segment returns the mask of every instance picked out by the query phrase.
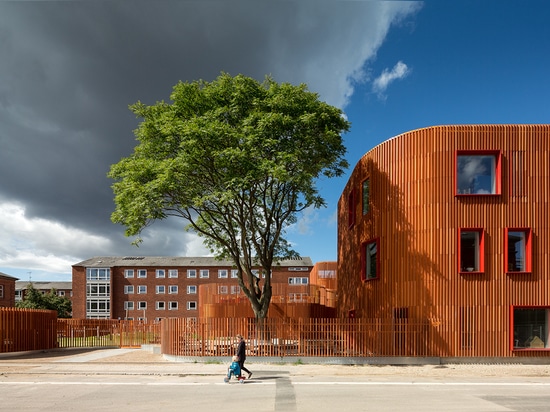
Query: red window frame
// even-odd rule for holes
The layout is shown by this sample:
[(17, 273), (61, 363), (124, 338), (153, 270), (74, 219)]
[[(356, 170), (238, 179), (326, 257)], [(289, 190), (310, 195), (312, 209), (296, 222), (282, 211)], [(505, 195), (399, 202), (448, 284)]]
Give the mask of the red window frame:
[[(485, 272), (484, 263), (484, 228), (459, 228), (458, 233), (458, 269), (459, 273), (464, 274), (477, 274)], [(462, 247), (461, 238), (463, 232), (476, 232), (479, 234), (478, 245), (479, 261), (479, 265), (478, 270), (469, 270), (461, 265), (462, 261)]]
[[(500, 150), (455, 150), (454, 169), (454, 184), (455, 196), (459, 197), (468, 196), (501, 196), (501, 159), (502, 155)], [(495, 193), (484, 193), (480, 194), (470, 193), (458, 193), (458, 156), (495, 156)]]
[[(361, 280), (364, 282), (374, 280), (380, 278), (380, 245), (379, 238), (375, 238), (368, 241), (363, 242), (361, 245)], [(366, 262), (367, 264), (367, 252), (366, 254), (367, 245), (376, 244), (376, 277), (367, 277)]]
[(529, 347), (524, 347), (516, 346), (514, 331), (514, 324), (515, 326), (514, 317), (514, 309), (533, 309), (550, 310), (550, 306), (540, 305), (542, 306), (526, 305), (510, 305), (509, 322), (509, 343), (511, 351), (550, 351), (550, 348), (542, 347), (544, 348), (536, 347), (537, 348)]
[[(532, 273), (532, 232), (531, 228), (505, 228), (504, 247), (504, 264), (505, 272), (511, 274), (517, 274)], [(513, 270), (509, 270), (508, 264), (509, 252), (509, 246), (508, 242), (509, 238), (509, 232), (521, 232), (525, 233), (525, 255), (524, 270), (520, 271)]]

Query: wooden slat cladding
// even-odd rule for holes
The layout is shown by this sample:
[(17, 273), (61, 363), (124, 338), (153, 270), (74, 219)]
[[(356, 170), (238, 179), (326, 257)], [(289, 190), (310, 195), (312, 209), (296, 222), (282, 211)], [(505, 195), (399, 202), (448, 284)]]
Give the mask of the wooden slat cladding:
[[(550, 350), (513, 350), (511, 343), (511, 308), (519, 306), (550, 307), (550, 248), (549, 213), (550, 173), (548, 161), (550, 150), (550, 125), (459, 125), (431, 127), (408, 132), (388, 140), (367, 152), (357, 164), (339, 200), (338, 213), (338, 287), (340, 318), (353, 311), (359, 317), (393, 319), (395, 308), (407, 308), (408, 317), (417, 320), (427, 319), (435, 325), (433, 341), (437, 356), (480, 356), (484, 357), (529, 356), (549, 356)], [(500, 195), (456, 195), (456, 154), (470, 151), (500, 154)], [(532, 266), (530, 273), (508, 273), (505, 261), (505, 234), (507, 228), (525, 228), (531, 231)], [(483, 270), (466, 273), (459, 270), (459, 241), (461, 232), (464, 228), (480, 232), (483, 238)], [(379, 274), (376, 279), (362, 281), (361, 245), (373, 239), (378, 241)], [(370, 204), (368, 213), (363, 215), (360, 201), (355, 208), (355, 225), (349, 226), (348, 198), (351, 191), (356, 190), (361, 200), (361, 183), (368, 178), (370, 182)]]

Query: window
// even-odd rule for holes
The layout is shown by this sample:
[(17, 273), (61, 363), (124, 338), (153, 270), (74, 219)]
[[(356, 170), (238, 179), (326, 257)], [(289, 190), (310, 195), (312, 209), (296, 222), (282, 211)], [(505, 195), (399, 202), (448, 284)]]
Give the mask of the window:
[(165, 302), (163, 301), (157, 301), (156, 304), (156, 310), (165, 310)]
[(520, 272), (521, 273), (528, 273), (532, 271), (531, 262), (532, 251), (531, 246), (531, 230), (528, 228), (507, 228), (505, 236), (505, 268), (508, 273)]
[(306, 277), (292, 277), (288, 278), (288, 284), (291, 285), (307, 285), (308, 283), (308, 278)]
[(124, 274), (125, 278), (134, 278), (134, 270), (132, 269), (125, 269)]
[(463, 273), (474, 272), (484, 272), (484, 261), (483, 257), (484, 245), (484, 238), (482, 229), (461, 228), (459, 231), (460, 240), (459, 238), (459, 272)]
[(0, 298), (4, 298), (4, 286), (2, 285), (0, 285)]
[(187, 294), (196, 294), (197, 290), (197, 287), (194, 285), (188, 285), (187, 288)]
[(218, 278), (228, 278), (228, 273), (227, 269), (219, 269), (218, 272)]
[(89, 280), (101, 280), (106, 281), (110, 280), (110, 269), (106, 268), (87, 268), (86, 271), (86, 279)]
[(124, 310), (134, 310), (134, 302), (132, 301), (125, 301), (124, 304)]
[(367, 179), (363, 181), (362, 186), (362, 211), (363, 215), (365, 215), (369, 212), (370, 194), (370, 179)]
[(165, 286), (163, 285), (157, 285), (156, 288), (156, 294), (164, 294), (165, 292)]
[(240, 286), (238, 286), (232, 285), (231, 288), (231, 294), (240, 294), (241, 290)]
[(501, 193), (500, 170), (500, 151), (456, 151), (456, 195), (498, 195)]
[(361, 279), (364, 281), (379, 278), (379, 259), (378, 248), (379, 250), (378, 240), (372, 240), (374, 241), (367, 242), (363, 244), (361, 254), (362, 267), (361, 272)]
[(201, 269), (200, 272), (200, 278), (209, 278), (209, 270), (207, 269)]
[(355, 223), (355, 218), (356, 220), (355, 213), (355, 206), (356, 198), (355, 191), (353, 188), (348, 195), (348, 226), (351, 228)]
[(156, 272), (156, 278), (165, 278), (165, 270), (163, 269), (157, 269)]
[(176, 269), (170, 269), (168, 272), (168, 277), (171, 278), (178, 278), (178, 270)]
[(110, 285), (108, 284), (97, 283), (99, 284), (92, 283), (88, 283), (86, 286), (86, 295), (92, 297), (106, 297), (110, 296)]
[(232, 269), (231, 272), (231, 278), (238, 278), (238, 270), (236, 269)]
[(147, 270), (143, 269), (139, 269), (138, 272), (137, 277), (140, 278), (146, 278), (147, 276)]
[(176, 301), (170, 301), (169, 304), (169, 310), (177, 310), (178, 308), (178, 302)]
[(513, 307), (511, 316), (513, 325), (513, 336), (511, 336), (512, 344), (514, 349), (546, 349), (550, 348), (548, 332), (549, 333), (548, 327), (550, 308), (546, 307)]
[(228, 294), (228, 286), (222, 285), (224, 286), (218, 286), (218, 294)]
[(320, 270), (318, 273), (319, 278), (336, 278), (336, 271), (334, 270)]
[(147, 302), (143, 301), (139, 301), (138, 304), (138, 310), (143, 310), (147, 309)]
[(187, 272), (187, 278), (196, 278), (196, 270), (194, 269), (188, 269)]
[(178, 286), (176, 285), (170, 285), (169, 288), (169, 294), (177, 294), (178, 292)]
[(134, 292), (134, 286), (132, 285), (125, 285), (124, 288), (124, 294), (133, 294)]
[(65, 296), (65, 291), (58, 291), (57, 295), (61, 297)]
[(187, 302), (187, 310), (195, 310), (197, 309), (197, 305), (196, 301), (189, 301), (191, 302)]
[(147, 286), (143, 285), (139, 285), (137, 291), (138, 294), (146, 294), (147, 292)]

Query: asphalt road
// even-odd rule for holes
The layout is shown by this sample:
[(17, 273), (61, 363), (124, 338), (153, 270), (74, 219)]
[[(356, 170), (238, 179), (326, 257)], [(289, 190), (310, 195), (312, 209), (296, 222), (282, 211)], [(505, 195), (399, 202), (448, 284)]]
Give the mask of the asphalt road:
[(30, 356), (0, 358), (0, 411), (133, 411), (208, 411), (234, 409), (250, 411), (378, 411), (437, 412), (445, 411), (476, 412), (521, 411), (545, 412), (550, 410), (550, 379), (548, 366), (489, 367), (485, 365), (468, 367), (353, 367), (326, 365), (266, 364), (250, 362), (246, 364), (253, 372), (253, 377), (241, 384), (236, 381), (226, 384), (223, 379), (227, 365), (220, 363), (182, 363), (165, 361), (158, 355), (150, 359), (143, 359), (143, 353), (116, 350), (73, 352), (68, 355), (37, 354)]

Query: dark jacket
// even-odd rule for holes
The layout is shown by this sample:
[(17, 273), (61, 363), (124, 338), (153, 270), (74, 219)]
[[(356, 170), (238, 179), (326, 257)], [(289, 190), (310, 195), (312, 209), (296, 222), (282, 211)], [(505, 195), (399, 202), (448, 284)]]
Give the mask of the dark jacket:
[(237, 349), (236, 356), (238, 356), (240, 362), (244, 362), (246, 358), (246, 344), (243, 338), (239, 343)]

